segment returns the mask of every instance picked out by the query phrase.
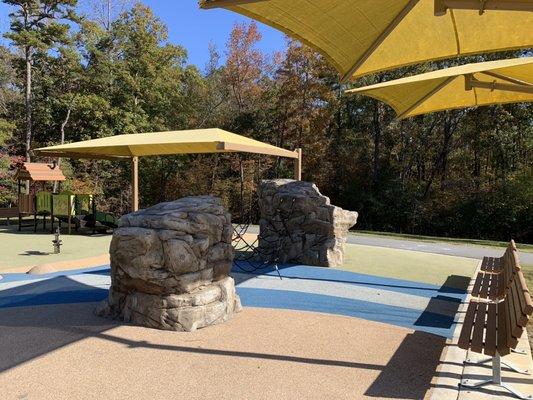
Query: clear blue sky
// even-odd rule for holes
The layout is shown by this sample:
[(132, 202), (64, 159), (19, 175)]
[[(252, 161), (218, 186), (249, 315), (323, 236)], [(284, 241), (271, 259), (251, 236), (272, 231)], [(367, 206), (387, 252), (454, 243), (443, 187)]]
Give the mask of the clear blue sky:
[[(189, 55), (189, 62), (196, 65), (202, 70), (208, 60), (208, 46), (210, 42), (215, 43), (221, 54), (232, 27), (237, 22), (248, 21), (248, 19), (232, 12), (217, 9), (200, 11), (197, 0), (143, 0), (143, 2), (152, 8), (154, 13), (168, 26), (170, 42), (184, 46), (187, 50)], [(284, 48), (285, 44), (284, 35), (269, 27), (259, 24), (263, 39), (258, 47), (264, 51), (270, 53)], [(8, 14), (9, 10), (6, 5), (0, 2), (0, 30), (4, 33), (9, 27)], [(4, 38), (1, 43), (8, 44)]]

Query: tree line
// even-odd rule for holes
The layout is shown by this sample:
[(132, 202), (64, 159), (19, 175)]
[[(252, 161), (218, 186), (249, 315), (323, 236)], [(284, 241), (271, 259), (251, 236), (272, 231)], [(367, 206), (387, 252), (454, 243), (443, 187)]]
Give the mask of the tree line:
[[(303, 179), (315, 182), (334, 204), (360, 212), (359, 229), (473, 238), (532, 241), (532, 167), (533, 117), (531, 104), (513, 104), (443, 112), (397, 121), (388, 105), (366, 97), (342, 94), (348, 86), (340, 84), (337, 74), (318, 53), (288, 38), (284, 50), (267, 55), (256, 48), (262, 36), (254, 23), (235, 25), (223, 49), (209, 45), (210, 59), (203, 69), (188, 63), (186, 49), (168, 41), (167, 27), (142, 3), (126, 5), (121, 13), (111, 14), (111, 0), (93, 2), (93, 9), (104, 13), (81, 13), (76, 0), (1, 0), (11, 6), (10, 29), (3, 33), (10, 46), (0, 46), (0, 207), (16, 200), (16, 189), (8, 171), (24, 160), (35, 161), (31, 148), (129, 133), (217, 127), (290, 149), (303, 148)], [(244, 219), (255, 211), (253, 194), (259, 179), (291, 176), (291, 161), (253, 155), (220, 154), (153, 157), (141, 158), (141, 205), (146, 206), (188, 195), (213, 193), (222, 197), (237, 219)], [(117, 214), (129, 211), (129, 164), (117, 162), (64, 159), (61, 166), (68, 176), (67, 189), (99, 194), (99, 207)], [(494, 54), (424, 64), (365, 77), (354, 84), (365, 85), (468, 62), (518, 56), (514, 53)]]

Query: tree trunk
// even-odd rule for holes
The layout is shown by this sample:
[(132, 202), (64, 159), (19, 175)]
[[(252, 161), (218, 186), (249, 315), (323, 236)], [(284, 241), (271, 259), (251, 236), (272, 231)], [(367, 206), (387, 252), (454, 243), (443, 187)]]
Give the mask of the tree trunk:
[[(69, 120), (71, 113), (71, 106), (69, 106), (64, 120), (61, 125), (60, 129), (61, 141), (61, 145), (63, 145), (65, 141), (65, 128)], [(58, 186), (58, 182), (54, 180), (53, 192), (55, 193), (57, 190)], [(57, 162), (57, 166), (60, 167), (61, 165), (61, 158), (58, 158)]]
[(111, 13), (112, 6), (112, 2), (113, 1), (109, 0), (107, 2), (107, 31), (109, 32), (111, 29), (111, 21), (112, 15), (111, 17), (112, 11)]
[(32, 137), (32, 106), (31, 102), (32, 86), (32, 78), (31, 55), (31, 48), (26, 45), (25, 52), (26, 73), (25, 92), (25, 138), (26, 162), (31, 162), (30, 153)]
[(380, 107), (377, 101), (375, 101), (375, 105), (373, 115), (372, 125), (373, 129), (373, 143), (374, 147), (373, 156), (373, 175), (372, 173), (374, 187), (377, 188), (379, 180), (379, 162), (381, 146), (381, 142), (382, 130), (380, 120)]
[(452, 138), (455, 131), (457, 127), (459, 119), (452, 120), (452, 116), (446, 115), (444, 119), (443, 134), (443, 138), (442, 147), (436, 159), (428, 182), (427, 183), (424, 193), (423, 198), (427, 199), (431, 187), (438, 172), (440, 171), (441, 175), (441, 189), (445, 178), (448, 155), (450, 151)]

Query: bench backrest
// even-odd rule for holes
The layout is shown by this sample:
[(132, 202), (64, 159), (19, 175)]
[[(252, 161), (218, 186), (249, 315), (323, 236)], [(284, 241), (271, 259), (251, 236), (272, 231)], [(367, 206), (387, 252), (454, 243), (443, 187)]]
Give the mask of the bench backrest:
[(510, 348), (515, 348), (533, 312), (533, 303), (522, 271), (517, 271), (509, 289), (503, 301), (498, 304), (498, 349), (501, 355), (508, 354)]
[(7, 218), (18, 217), (19, 213), (19, 211), (18, 207), (8, 207), (4, 208), (0, 208), (0, 218)]
[(504, 254), (500, 260), (501, 270), (499, 278), (498, 287), (498, 298), (504, 298), (516, 277), (516, 273), (520, 270), (520, 265), (519, 261), (518, 254), (515, 242), (511, 240)]

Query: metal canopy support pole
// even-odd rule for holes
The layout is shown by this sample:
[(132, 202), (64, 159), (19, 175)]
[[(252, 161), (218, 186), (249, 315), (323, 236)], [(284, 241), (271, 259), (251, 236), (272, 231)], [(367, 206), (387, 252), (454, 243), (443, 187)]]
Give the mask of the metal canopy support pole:
[(294, 163), (295, 161), (294, 170), (294, 179), (298, 181), (302, 181), (302, 150), (303, 149), (299, 148), (295, 150), (296, 155), (297, 153), (297, 158), (295, 158)]
[(486, 10), (513, 11), (533, 11), (533, 3), (528, 0), (435, 0), (434, 16), (441, 16), (445, 15), (448, 9), (477, 10), (482, 15)]
[(471, 74), (465, 74), (465, 90), (469, 91), (475, 88), (479, 88), (491, 90), (495, 90), (516, 92), (520, 93), (533, 94), (533, 85), (526, 83), (522, 84), (516, 83), (507, 83), (491, 82), (481, 81), (477, 79)]
[(132, 181), (131, 183), (132, 187), (132, 191), (131, 204), (132, 212), (138, 211), (139, 207), (139, 191), (138, 168), (138, 157), (134, 156), (131, 160), (132, 174)]
[(21, 231), (22, 227), (22, 218), (21, 209), (22, 205), (21, 198), (21, 181), (22, 180), (18, 179), (18, 212), (19, 210), (18, 223), (19, 221), (18, 231)]

